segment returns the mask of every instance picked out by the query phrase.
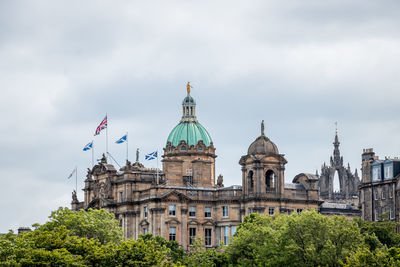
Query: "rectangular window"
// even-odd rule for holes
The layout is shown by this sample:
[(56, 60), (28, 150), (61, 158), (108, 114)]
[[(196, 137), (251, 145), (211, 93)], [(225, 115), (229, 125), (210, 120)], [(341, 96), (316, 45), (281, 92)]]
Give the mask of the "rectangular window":
[(233, 236), (235, 234), (237, 226), (231, 226), (231, 236)]
[(223, 242), (224, 246), (227, 246), (229, 241), (229, 226), (223, 226)]
[(147, 218), (148, 214), (148, 210), (147, 206), (144, 206), (143, 210), (144, 218)]
[(389, 188), (389, 198), (393, 198), (393, 192), (391, 186)]
[(212, 229), (206, 228), (205, 231), (205, 246), (211, 246), (211, 241)]
[(193, 245), (196, 237), (196, 228), (189, 228), (189, 244), (192, 245)]
[(392, 167), (390, 164), (389, 166), (385, 166), (384, 171), (384, 178), (387, 179), (392, 178)]
[(393, 218), (393, 210), (391, 206), (389, 213), (390, 220), (394, 219)]
[(123, 192), (119, 192), (119, 196), (120, 202), (123, 202)]
[(169, 230), (169, 241), (176, 241), (176, 227), (170, 227)]
[(176, 216), (176, 205), (169, 205), (169, 216)]
[(275, 211), (274, 207), (269, 207), (269, 212), (268, 210), (269, 214), (270, 215), (274, 215)]
[(378, 221), (378, 212), (376, 208), (375, 211), (375, 221)]
[(386, 188), (382, 187), (381, 196), (382, 199), (385, 199), (385, 189)]
[(248, 214), (250, 215), (252, 213), (252, 209), (250, 208), (248, 208)]
[(302, 211), (302, 209), (297, 209), (297, 213), (300, 215)]
[(143, 228), (143, 234), (147, 234), (148, 233), (147, 228)]
[(373, 180), (379, 180), (379, 167), (374, 167), (372, 171), (372, 176)]
[(223, 206), (222, 209), (222, 216), (225, 217), (229, 217), (229, 206)]
[(211, 218), (211, 207), (205, 207), (205, 217), (207, 218)]
[(196, 217), (196, 207), (192, 206), (190, 207), (189, 208), (189, 217)]
[(378, 200), (378, 194), (377, 189), (375, 189), (374, 194), (374, 199), (377, 200)]

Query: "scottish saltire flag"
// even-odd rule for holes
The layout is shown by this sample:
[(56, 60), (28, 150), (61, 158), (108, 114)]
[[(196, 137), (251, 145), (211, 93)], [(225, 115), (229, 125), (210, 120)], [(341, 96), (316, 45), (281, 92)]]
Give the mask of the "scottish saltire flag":
[(83, 151), (87, 151), (91, 149), (92, 149), (93, 145), (93, 141), (92, 141), (86, 145), (85, 146), (83, 149)]
[(150, 153), (146, 155), (145, 154), (145, 159), (147, 160), (151, 160), (156, 159), (158, 155), (157, 156), (157, 151)]
[(69, 179), (73, 176), (77, 169), (76, 170), (76, 166), (74, 169), (68, 177), (68, 179)]
[(125, 135), (120, 138), (120, 139), (115, 142), (115, 143), (119, 144), (124, 143), (127, 139), (127, 134), (125, 134)]
[(107, 114), (100, 124), (96, 129), (94, 136), (95, 136), (100, 134), (102, 130), (107, 128)]

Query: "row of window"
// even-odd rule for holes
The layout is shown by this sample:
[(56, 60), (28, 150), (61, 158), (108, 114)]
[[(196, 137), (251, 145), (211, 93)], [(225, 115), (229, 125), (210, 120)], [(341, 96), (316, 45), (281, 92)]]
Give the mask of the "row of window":
[[(383, 170), (383, 178), (385, 179), (389, 179), (393, 178), (393, 166), (391, 165), (384, 165)], [(376, 181), (381, 179), (381, 165), (376, 165), (372, 167), (372, 179)]]
[[(170, 205), (169, 206), (169, 216), (176, 216), (176, 205), (174, 204)], [(211, 207), (205, 207), (204, 210), (204, 217), (207, 218), (211, 218), (212, 214), (211, 215), (212, 209)], [(225, 217), (229, 217), (229, 206), (222, 206), (222, 216)], [(189, 209), (189, 217), (196, 217), (196, 207), (194, 206), (190, 206)]]
[[(381, 195), (381, 199), (383, 200), (386, 199), (386, 192), (385, 187), (382, 187)], [(376, 188), (374, 191), (374, 199), (377, 200), (379, 199), (379, 194)], [(393, 198), (393, 192), (392, 188), (389, 188), (389, 197), (390, 199)]]
[[(389, 212), (389, 218), (390, 220), (394, 219), (394, 216), (393, 209), (394, 208), (390, 207)], [(375, 221), (378, 221), (379, 217), (378, 207), (377, 209), (376, 207), (375, 212)], [(382, 213), (380, 214), (383, 214), (388, 211), (384, 208), (382, 208)]]
[[(204, 217), (207, 218), (211, 218), (212, 214), (212, 208), (210, 207), (205, 207), (204, 210)], [(169, 216), (176, 216), (176, 205), (172, 204), (174, 205), (169, 205)], [(189, 209), (189, 217), (196, 217), (196, 207), (194, 206), (190, 206)], [(227, 206), (223, 206), (222, 209), (222, 216), (225, 217), (229, 217), (229, 207)], [(143, 212), (144, 218), (147, 218), (148, 214), (148, 207), (146, 206), (143, 207)]]
[[(229, 238), (235, 234), (236, 230), (236, 226), (222, 226), (221, 231), (222, 229), (222, 241), (225, 246), (228, 245), (229, 239)], [(205, 245), (207, 246), (211, 246), (212, 244), (212, 229), (210, 228), (205, 228), (204, 231), (204, 237)], [(189, 228), (189, 245), (193, 245), (196, 238), (196, 228)], [(174, 226), (169, 228), (169, 240), (172, 241), (176, 241), (176, 229), (178, 229)]]
[[(206, 246), (210, 246), (212, 245), (211, 241), (212, 235), (212, 229), (208, 228), (207, 228), (205, 229), (204, 230), (204, 238), (205, 244)], [(196, 238), (196, 228), (189, 228), (189, 244), (192, 245), (193, 245)], [(176, 241), (176, 228), (175, 226), (169, 228), (169, 240), (172, 241)]]

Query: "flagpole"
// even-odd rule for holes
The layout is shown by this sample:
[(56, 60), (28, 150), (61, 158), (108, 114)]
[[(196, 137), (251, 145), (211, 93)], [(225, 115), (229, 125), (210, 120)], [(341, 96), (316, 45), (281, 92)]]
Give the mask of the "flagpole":
[(92, 170), (94, 166), (94, 142), (93, 144), (94, 140), (92, 140)]
[(106, 113), (107, 124), (106, 131), (106, 158), (108, 158), (108, 114)]
[(126, 134), (126, 159), (128, 162), (128, 131)]
[(157, 167), (156, 171), (157, 175), (157, 185), (159, 185), (159, 181), (158, 166), (158, 155), (159, 157), (158, 152), (158, 148), (157, 150)]
[(77, 192), (77, 166), (76, 166), (75, 170), (75, 174), (76, 178), (75, 176), (76, 180), (75, 178), (76, 182), (75, 180), (76, 187), (75, 188), (75, 192)]

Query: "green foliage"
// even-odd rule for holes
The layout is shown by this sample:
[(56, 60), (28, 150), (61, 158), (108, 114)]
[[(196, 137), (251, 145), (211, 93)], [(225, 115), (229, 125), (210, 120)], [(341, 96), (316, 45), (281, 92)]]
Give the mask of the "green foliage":
[(50, 221), (42, 225), (35, 225), (35, 231), (17, 235), (11, 231), (0, 237), (0, 266), (167, 266), (330, 266), (400, 266), (400, 236), (396, 231), (398, 224), (387, 220), (376, 222), (368, 222), (358, 219), (351, 221), (342, 216), (327, 217), (312, 211), (306, 211), (301, 214), (266, 216), (254, 214), (245, 217), (228, 246), (221, 248), (204, 248), (202, 240), (197, 240), (187, 253), (174, 241), (168, 241), (159, 236), (141, 235), (138, 240), (122, 240), (122, 232), (113, 215), (104, 210), (95, 210), (72, 212), (65, 208), (61, 208), (51, 214)]
[(186, 266), (193, 267), (205, 267), (224, 266), (227, 261), (226, 257), (224, 253), (222, 253), (221, 249), (210, 248), (206, 249), (203, 245), (202, 239), (197, 239), (194, 243), (190, 250), (186, 255), (184, 262)]
[(65, 226), (69, 231), (71, 235), (75, 235), (81, 237), (94, 238), (99, 240), (103, 244), (110, 242), (117, 242), (123, 240), (123, 234), (122, 229), (119, 225), (113, 214), (103, 209), (89, 209), (88, 211), (82, 210), (76, 211), (74, 212), (67, 208), (60, 208), (57, 210), (52, 212), (49, 217), (50, 221), (37, 228), (41, 230), (52, 230), (60, 226)]
[[(372, 251), (379, 247), (385, 244), (389, 248), (396, 246), (396, 247), (400, 247), (400, 236), (396, 230), (399, 226), (399, 224), (391, 221), (387, 219), (384, 215), (378, 222), (371, 222), (365, 221), (361, 219), (354, 219), (363, 234), (369, 237), (367, 243)], [(376, 242), (373, 237), (377, 238), (379, 242)]]
[(364, 240), (356, 223), (350, 221), (343, 217), (338, 216), (330, 217), (324, 216), (314, 211), (308, 211), (301, 214), (302, 215), (293, 214), (289, 216), (285, 215), (277, 215), (273, 217), (253, 214), (246, 218), (237, 231), (230, 246), (226, 249), (230, 263), (234, 265), (273, 266), (279, 265), (296, 266), (336, 266), (363, 245)]
[(185, 253), (185, 251), (180, 247), (178, 242), (174, 241), (168, 241), (163, 238), (164, 237), (158, 236), (154, 236), (151, 234), (143, 234), (138, 237), (146, 241), (149, 240), (153, 240), (158, 244), (162, 246), (165, 246), (168, 250), (168, 256), (171, 257), (172, 261), (177, 263), (178, 262), (183, 262)]

